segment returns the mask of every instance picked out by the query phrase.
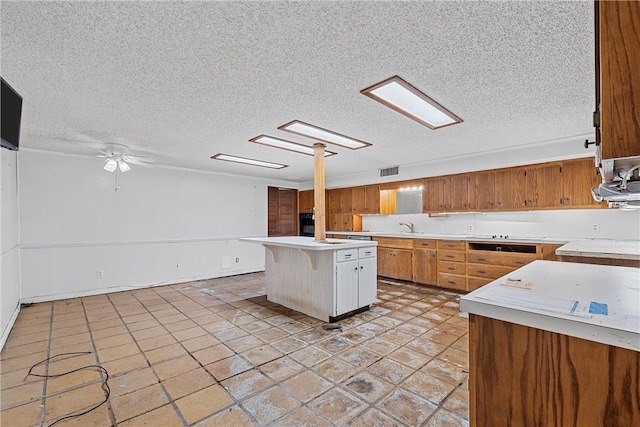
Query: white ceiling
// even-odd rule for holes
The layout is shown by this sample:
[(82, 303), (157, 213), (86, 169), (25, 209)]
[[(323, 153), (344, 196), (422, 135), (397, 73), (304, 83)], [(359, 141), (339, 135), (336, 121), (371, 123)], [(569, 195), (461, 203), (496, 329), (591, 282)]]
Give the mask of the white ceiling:
[[(373, 143), (371, 147), (355, 151), (329, 146), (339, 154), (326, 159), (326, 177), (338, 177), (396, 165), (413, 165), (488, 151), (496, 153), (522, 145), (576, 144), (576, 153), (585, 136), (593, 134), (591, 115), (594, 105), (593, 3), (589, 1), (433, 2), (143, 2), (1, 2), (1, 74), (24, 98), (21, 146), (80, 154), (91, 154), (106, 142), (125, 143), (136, 154), (148, 155), (161, 164), (302, 182), (313, 180), (313, 158), (251, 143), (247, 140), (262, 133), (311, 145), (314, 141), (276, 130), (279, 125), (298, 119)], [(397, 74), (464, 119), (462, 124), (433, 131), (360, 94), (361, 89)], [(289, 168), (274, 170), (210, 160), (210, 156), (219, 152), (288, 164)]]

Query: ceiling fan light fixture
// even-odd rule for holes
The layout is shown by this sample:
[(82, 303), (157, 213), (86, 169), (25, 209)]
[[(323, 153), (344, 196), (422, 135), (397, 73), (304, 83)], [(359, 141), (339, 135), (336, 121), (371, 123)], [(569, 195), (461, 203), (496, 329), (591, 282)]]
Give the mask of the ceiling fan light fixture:
[(287, 165), (252, 159), (220, 153), (210, 157), (215, 160), (220, 160), (250, 165), (270, 168), (275, 169), (281, 169), (287, 167)]
[[(260, 135), (249, 140), (251, 142), (252, 142), (272, 147), (300, 153), (312, 156), (314, 156), (314, 148), (309, 146), (286, 140), (278, 138), (265, 135)], [(325, 150), (324, 153), (325, 157), (337, 154), (331, 151)]]
[(278, 129), (331, 144), (354, 150), (371, 146), (372, 144), (326, 129), (297, 120), (295, 120), (279, 127)]
[(108, 159), (105, 163), (104, 166), (105, 171), (114, 172), (118, 166), (118, 164), (116, 160), (112, 159)]
[(128, 171), (132, 168), (123, 160), (118, 160), (117, 162), (120, 172), (124, 172), (123, 173)]
[(431, 129), (436, 129), (462, 122), (462, 119), (457, 116), (437, 102), (398, 76), (396, 75), (362, 90), (361, 93), (406, 116)]

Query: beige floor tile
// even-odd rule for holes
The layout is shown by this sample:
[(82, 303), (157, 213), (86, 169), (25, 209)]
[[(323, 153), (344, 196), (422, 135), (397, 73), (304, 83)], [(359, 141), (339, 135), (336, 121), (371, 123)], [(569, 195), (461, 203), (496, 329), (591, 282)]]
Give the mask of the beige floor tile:
[(187, 423), (192, 424), (219, 411), (219, 410), (232, 404), (234, 402), (220, 385), (214, 385), (175, 401)]
[(307, 370), (287, 380), (282, 382), (281, 386), (291, 394), (303, 402), (307, 402), (318, 396), (332, 387), (334, 385), (312, 372)]
[(42, 381), (38, 381), (18, 386), (8, 389), (3, 389), (0, 395), (0, 409), (4, 410), (36, 400), (40, 400), (43, 392), (44, 382)]
[(393, 393), (378, 405), (379, 409), (386, 414), (400, 420), (404, 423), (410, 426), (418, 426), (428, 418), (438, 407), (424, 398), (402, 389), (396, 389)]
[[(93, 426), (107, 426), (111, 425), (110, 413), (106, 405), (104, 404), (92, 410), (86, 414), (69, 418), (55, 425), (82, 427)], [(51, 420), (45, 420), (44, 425), (50, 425)], [(80, 413), (89, 410), (90, 408), (80, 411)]]
[(405, 347), (402, 347), (397, 350), (391, 353), (388, 357), (391, 359), (406, 365), (414, 369), (418, 369), (425, 365), (429, 361), (431, 360), (431, 357), (421, 353), (412, 350)]
[(398, 384), (405, 379), (416, 370), (398, 362), (392, 360), (388, 358), (385, 358), (369, 366), (366, 370), (388, 381), (393, 384)]
[(241, 427), (248, 427), (256, 424), (244, 412), (244, 411), (237, 406), (233, 406), (228, 409), (223, 410), (195, 424), (196, 427)]
[(129, 330), (133, 332), (136, 331), (140, 331), (145, 329), (156, 328), (162, 325), (155, 319), (149, 319), (143, 321), (132, 323), (128, 323), (127, 326)]
[(368, 366), (381, 359), (381, 356), (377, 354), (366, 349), (367, 346), (366, 343), (360, 346), (350, 349), (340, 354), (339, 357), (344, 360), (351, 364), (360, 368), (364, 368)]
[(69, 374), (57, 377), (49, 378), (46, 383), (46, 394), (50, 395), (61, 392), (68, 389), (74, 388), (96, 382), (101, 381), (102, 377), (102, 372), (95, 368), (89, 368), (70, 373)]
[(22, 345), (29, 344), (41, 341), (48, 341), (50, 333), (49, 328), (47, 323), (39, 332), (29, 334), (25, 334), (13, 333), (16, 331), (15, 326), (12, 330), (5, 344), (5, 349), (13, 347)]
[(117, 422), (119, 423), (165, 405), (170, 402), (159, 385), (155, 384), (109, 400)]
[(398, 427), (405, 424), (401, 424), (395, 420), (392, 419), (385, 414), (375, 408), (371, 408), (351, 422), (348, 427), (366, 427), (379, 426), (377, 427), (389, 426)]
[(176, 322), (168, 324), (163, 324), (166, 329), (170, 332), (174, 332), (186, 329), (189, 329), (197, 326), (197, 324), (191, 320), (190, 319), (186, 319), (186, 320)]
[(464, 381), (468, 376), (468, 369), (460, 366), (450, 364), (436, 359), (431, 361), (422, 368), (421, 371), (454, 385), (457, 385)]
[(458, 388), (451, 393), (442, 406), (451, 412), (457, 415), (461, 418), (468, 420), (469, 418), (469, 392)]
[(273, 385), (273, 381), (256, 369), (253, 369), (227, 379), (221, 383), (226, 390), (235, 398), (239, 400), (243, 399)]
[(188, 351), (183, 348), (183, 346), (178, 343), (176, 343), (168, 346), (162, 347), (147, 351), (144, 353), (146, 357), (150, 364), (154, 365), (170, 359), (174, 359), (178, 357), (184, 356), (188, 356)]
[(2, 351), (2, 361), (8, 359), (20, 357), (29, 355), (34, 354), (41, 354), (47, 351), (49, 344), (47, 341), (41, 341), (33, 343), (18, 346), (7, 348)]
[(74, 389), (45, 398), (45, 420), (54, 420), (60, 417), (75, 413), (79, 413), (102, 402), (105, 398), (105, 392), (102, 387), (102, 383), (95, 383), (90, 385)]
[(258, 369), (275, 381), (281, 381), (303, 371), (305, 367), (289, 357), (283, 357), (262, 365)]
[(256, 320), (249, 323), (246, 323), (240, 326), (241, 328), (242, 329), (250, 333), (254, 333), (262, 330), (267, 329), (272, 327), (272, 325), (260, 320)]
[(273, 347), (269, 345), (262, 345), (264, 346), (257, 347), (242, 353), (241, 355), (251, 363), (255, 366), (259, 366), (279, 358), (283, 356), (283, 353)]
[(178, 341), (169, 334), (166, 334), (158, 336), (142, 340), (138, 340), (137, 342), (140, 348), (144, 351), (148, 351), (157, 348), (163, 347), (177, 342)]
[(227, 328), (213, 334), (219, 341), (225, 342), (233, 340), (238, 338), (243, 337), (248, 335), (248, 333), (242, 329), (238, 327), (232, 326), (234, 327)]
[(312, 370), (334, 382), (338, 383), (351, 376), (355, 375), (361, 369), (358, 367), (350, 364), (343, 360), (336, 357), (333, 357), (325, 361), (314, 366)]
[(127, 427), (147, 426), (154, 427), (160, 426), (165, 427), (182, 427), (183, 425), (182, 421), (174, 409), (172, 405), (168, 404), (158, 408), (124, 422), (118, 424), (118, 426)]
[(28, 426), (37, 425), (40, 417), (41, 401), (38, 400), (31, 403), (0, 411), (0, 423), (4, 426), (10, 427), (11, 426)]
[(150, 320), (154, 320), (154, 317), (143, 309), (144, 313), (125, 316), (122, 317), (122, 319), (127, 325), (136, 323)]
[(369, 403), (374, 403), (391, 392), (395, 388), (394, 385), (368, 372), (361, 372), (356, 375), (343, 382), (344, 388)]
[(240, 356), (236, 355), (213, 363), (205, 366), (206, 369), (219, 381), (229, 378), (253, 368), (253, 365)]
[(440, 344), (424, 336), (422, 336), (406, 344), (405, 347), (414, 351), (433, 357), (437, 356), (439, 354), (447, 348), (446, 345)]
[(235, 353), (223, 344), (219, 344), (201, 350), (195, 351), (191, 354), (204, 366), (231, 356)]
[(134, 370), (115, 376), (110, 376), (108, 383), (110, 387), (112, 399), (116, 397), (136, 391), (158, 383), (158, 380), (155, 374), (151, 368), (143, 368)]
[[(215, 334), (234, 327), (233, 323), (223, 319), (219, 319), (212, 322), (208, 322), (201, 325), (201, 327), (211, 334)], [(200, 318), (196, 318), (195, 320), (200, 320)], [(194, 323), (199, 324), (198, 321)]]
[(272, 346), (285, 354), (288, 354), (307, 346), (308, 344), (305, 342), (292, 336), (289, 336), (270, 343)]
[(39, 377), (28, 375), (29, 367), (18, 370), (0, 374), (0, 385), (2, 390), (3, 390), (23, 385), (34, 382), (43, 381), (43, 379)]
[(175, 400), (215, 384), (215, 380), (211, 376), (204, 368), (198, 368), (196, 369), (173, 377), (162, 382), (163, 385), (172, 398)]
[(125, 334), (129, 332), (125, 325), (121, 325), (113, 327), (95, 330), (96, 331), (92, 330), (92, 336), (94, 340), (98, 340), (104, 338), (110, 337), (116, 335)]
[(410, 391), (427, 399), (436, 405), (440, 405), (455, 388), (456, 386), (429, 375), (420, 371), (419, 370), (400, 384), (401, 387)]
[(149, 328), (133, 331), (132, 334), (136, 340), (140, 341), (149, 338), (162, 336), (168, 334), (167, 330), (162, 326), (157, 326)]
[(140, 354), (130, 356), (112, 361), (104, 363), (101, 365), (108, 371), (110, 375), (114, 375), (136, 369), (146, 367), (148, 366), (146, 359)]
[(317, 427), (328, 427), (332, 425), (326, 420), (314, 413), (306, 407), (301, 407), (288, 415), (272, 424), (272, 427), (290, 427), (294, 426)]
[(243, 336), (245, 337), (238, 338), (231, 340), (225, 342), (225, 345), (231, 349), (236, 353), (241, 353), (260, 346), (266, 344), (261, 340), (252, 336)]
[[(56, 338), (88, 332), (89, 328), (86, 324), (82, 324), (67, 328), (63, 328), (57, 329), (51, 331), (51, 337)], [(47, 327), (48, 330), (48, 324)]]
[(348, 349), (353, 347), (353, 343), (348, 340), (340, 335), (337, 335), (315, 343), (316, 346), (332, 354), (338, 354)]
[(260, 425), (265, 425), (281, 417), (295, 409), (301, 405), (299, 401), (295, 399), (276, 386), (244, 401), (243, 406), (257, 421)]
[(104, 320), (92, 322), (90, 320), (90, 328), (93, 333), (99, 330), (106, 329), (110, 329), (122, 326), (124, 326), (124, 324), (120, 318), (114, 318), (112, 319)]
[(198, 368), (199, 364), (195, 361), (191, 355), (185, 355), (180, 357), (162, 362), (154, 365), (152, 367), (162, 382), (167, 379), (193, 370)]
[(309, 367), (319, 363), (331, 357), (331, 354), (313, 345), (296, 351), (290, 354), (290, 358), (291, 357), (299, 362), (304, 365)]
[(173, 332), (172, 335), (179, 341), (186, 341), (198, 337), (205, 336), (210, 333), (200, 326), (195, 327), (181, 330)]
[(95, 346), (98, 350), (105, 349), (131, 343), (135, 341), (131, 337), (127, 332), (122, 334), (116, 335), (98, 339), (94, 339)]
[(448, 363), (464, 368), (468, 368), (468, 356), (466, 352), (450, 347), (438, 355), (437, 358)]
[(357, 416), (367, 408), (367, 404), (336, 387), (310, 402), (308, 406), (316, 412), (336, 425), (344, 425), (349, 421)]
[(104, 349), (98, 350), (98, 354), (99, 360), (103, 363), (129, 356), (140, 354), (140, 351), (136, 343), (130, 343), (120, 346), (112, 347)]
[(283, 338), (288, 336), (289, 334), (281, 330), (276, 327), (271, 327), (267, 329), (258, 330), (260, 331), (253, 333), (254, 336), (268, 343), (271, 342), (276, 341)]
[(459, 416), (444, 409), (438, 409), (429, 419), (424, 425), (426, 427), (468, 427), (469, 423), (466, 419), (459, 417)]

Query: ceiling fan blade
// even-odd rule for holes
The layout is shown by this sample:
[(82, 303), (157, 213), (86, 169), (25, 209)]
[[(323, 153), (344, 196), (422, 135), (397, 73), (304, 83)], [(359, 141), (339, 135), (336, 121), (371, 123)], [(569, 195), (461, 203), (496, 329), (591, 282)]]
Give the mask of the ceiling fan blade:
[(129, 156), (125, 156), (123, 159), (124, 161), (132, 164), (141, 166), (149, 168), (154, 167), (154, 164), (153, 164), (149, 162), (142, 161), (137, 158), (133, 158)]
[(147, 157), (142, 156), (126, 155), (124, 157), (125, 159), (137, 161), (149, 163), (155, 163), (155, 160), (152, 159)]

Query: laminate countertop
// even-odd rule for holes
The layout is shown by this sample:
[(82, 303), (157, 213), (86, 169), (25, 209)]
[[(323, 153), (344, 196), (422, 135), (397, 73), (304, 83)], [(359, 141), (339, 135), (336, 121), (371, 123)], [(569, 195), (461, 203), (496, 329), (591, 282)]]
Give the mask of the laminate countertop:
[(562, 246), (556, 250), (556, 255), (601, 258), (612, 258), (634, 260), (640, 260), (640, 241), (622, 240), (587, 239), (573, 240)]
[(322, 251), (331, 250), (329, 251), (345, 249), (376, 246), (378, 242), (372, 241), (346, 240), (342, 239), (328, 239), (324, 242), (316, 242), (313, 237), (297, 236), (286, 236), (284, 237), (262, 237), (240, 238), (239, 241), (251, 243), (259, 243), (265, 245), (293, 248), (304, 250)]
[[(640, 268), (537, 260), (460, 298), (460, 309), (469, 313), (623, 348), (640, 351)], [(514, 281), (531, 283), (531, 290), (502, 285), (508, 277)], [(568, 304), (576, 309), (575, 314), (566, 314), (556, 307)], [(588, 311), (580, 312), (580, 307), (588, 307)]]

